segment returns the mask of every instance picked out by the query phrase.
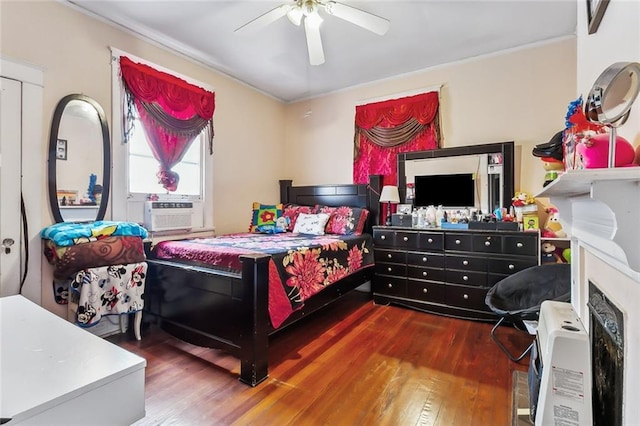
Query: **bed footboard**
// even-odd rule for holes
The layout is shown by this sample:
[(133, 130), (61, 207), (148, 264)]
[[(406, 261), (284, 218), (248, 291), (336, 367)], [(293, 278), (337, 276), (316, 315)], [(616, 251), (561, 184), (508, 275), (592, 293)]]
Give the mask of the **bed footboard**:
[(241, 360), (240, 381), (254, 387), (268, 377), (268, 338), (270, 330), (268, 312), (268, 264), (271, 256), (258, 254), (242, 256), (242, 274), (220, 271), (161, 260), (150, 259), (145, 296), (145, 316), (155, 318), (162, 329), (181, 340), (200, 346), (226, 350)]

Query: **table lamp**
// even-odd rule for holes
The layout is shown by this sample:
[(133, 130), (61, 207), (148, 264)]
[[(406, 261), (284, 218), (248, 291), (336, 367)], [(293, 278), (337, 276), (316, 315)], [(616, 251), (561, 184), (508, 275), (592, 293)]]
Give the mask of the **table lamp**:
[(385, 185), (382, 190), (380, 197), (380, 202), (387, 202), (387, 212), (385, 225), (390, 227), (392, 223), (391, 218), (391, 203), (396, 204), (400, 202), (399, 194), (397, 186)]

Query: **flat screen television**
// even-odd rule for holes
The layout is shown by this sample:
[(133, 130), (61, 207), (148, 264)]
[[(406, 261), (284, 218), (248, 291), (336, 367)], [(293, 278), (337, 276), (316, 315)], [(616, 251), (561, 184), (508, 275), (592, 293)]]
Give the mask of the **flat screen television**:
[(444, 174), (416, 176), (414, 182), (415, 186), (414, 205), (418, 207), (431, 205), (436, 206), (441, 205), (445, 207), (475, 207), (475, 188), (474, 175), (471, 173), (463, 173), (461, 174)]

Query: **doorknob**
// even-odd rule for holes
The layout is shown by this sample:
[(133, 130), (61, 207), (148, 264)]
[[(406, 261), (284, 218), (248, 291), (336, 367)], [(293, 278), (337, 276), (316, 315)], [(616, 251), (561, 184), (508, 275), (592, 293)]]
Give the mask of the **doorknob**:
[(10, 248), (14, 243), (15, 241), (11, 238), (6, 238), (2, 240), (2, 244), (0, 246), (4, 251), (7, 255), (8, 254), (11, 252), (11, 248)]

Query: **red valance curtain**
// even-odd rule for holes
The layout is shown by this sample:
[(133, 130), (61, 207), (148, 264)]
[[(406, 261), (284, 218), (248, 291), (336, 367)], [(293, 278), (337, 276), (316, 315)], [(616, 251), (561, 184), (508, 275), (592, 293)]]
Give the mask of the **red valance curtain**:
[(383, 185), (397, 185), (397, 162), (396, 157), (398, 153), (433, 149), (439, 148), (438, 109), (439, 105), (438, 92), (429, 92), (413, 96), (364, 105), (356, 107), (354, 146), (354, 166), (353, 173), (354, 183), (360, 184), (367, 183), (370, 175), (375, 174), (383, 175)]
[(160, 164), (160, 169), (157, 174), (160, 183), (169, 191), (174, 191), (178, 188), (179, 175), (170, 169), (179, 163), (195, 138), (204, 130), (209, 143), (209, 150), (212, 154), (213, 132), (213, 117), (215, 106), (215, 94), (169, 74), (157, 70), (147, 65), (136, 63), (124, 56), (120, 56), (120, 68), (128, 106), (125, 127), (125, 143), (128, 139), (134, 118), (133, 108), (136, 109), (145, 131), (146, 138), (156, 159)]

